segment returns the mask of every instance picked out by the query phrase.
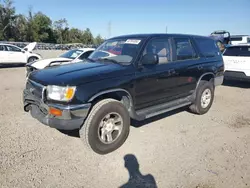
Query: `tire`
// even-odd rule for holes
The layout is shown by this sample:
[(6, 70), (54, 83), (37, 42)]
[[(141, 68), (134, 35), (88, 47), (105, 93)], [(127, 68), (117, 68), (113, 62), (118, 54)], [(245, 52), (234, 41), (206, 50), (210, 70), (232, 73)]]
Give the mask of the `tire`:
[[(196, 91), (197, 91), (195, 100), (194, 102), (189, 108), (191, 112), (200, 115), (202, 115), (208, 112), (212, 105), (214, 98), (214, 86), (212, 81), (209, 81), (201, 80)], [(204, 102), (202, 106), (202, 96), (205, 91), (207, 94), (209, 90), (210, 92), (210, 102), (205, 105)]]
[[(83, 125), (80, 129), (79, 132), (80, 137), (84, 144), (87, 148), (92, 150), (96, 153), (102, 155), (104, 155), (112, 152), (116, 150), (123, 145), (123, 144), (126, 140), (129, 134), (130, 130), (130, 117), (128, 111), (122, 103), (116, 100), (112, 99), (105, 99), (96, 103), (93, 107)], [(112, 143), (105, 143), (101, 138), (100, 124), (105, 116), (106, 116), (110, 113), (114, 113), (116, 117), (117, 116), (120, 116), (120, 119), (122, 119), (123, 126), (118, 137), (116, 139), (115, 138)], [(120, 132), (118, 131), (114, 131), (114, 138)], [(109, 137), (105, 136), (105, 140)], [(111, 120), (112, 122), (112, 118), (108, 118)], [(102, 122), (107, 122), (108, 120), (104, 121)]]
[(29, 58), (27, 63), (30, 63), (38, 59), (37, 57), (31, 57)]

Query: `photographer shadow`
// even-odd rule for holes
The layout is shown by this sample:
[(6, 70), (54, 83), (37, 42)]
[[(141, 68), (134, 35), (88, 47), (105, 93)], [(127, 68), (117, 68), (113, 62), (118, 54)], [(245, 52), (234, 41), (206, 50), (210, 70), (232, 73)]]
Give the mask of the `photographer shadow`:
[(124, 164), (127, 169), (129, 173), (129, 179), (127, 183), (119, 187), (120, 188), (157, 188), (156, 182), (154, 177), (150, 174), (145, 175), (142, 175), (139, 169), (139, 164), (137, 159), (133, 154), (129, 154), (125, 156), (124, 159), (125, 164)]

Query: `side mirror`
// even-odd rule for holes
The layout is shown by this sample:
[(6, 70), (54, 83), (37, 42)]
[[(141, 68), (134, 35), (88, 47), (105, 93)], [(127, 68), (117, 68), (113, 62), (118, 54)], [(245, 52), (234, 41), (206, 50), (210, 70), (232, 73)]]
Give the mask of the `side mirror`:
[(159, 58), (157, 54), (149, 53), (145, 54), (142, 58), (142, 64), (145, 65), (149, 65), (158, 64), (159, 60)]

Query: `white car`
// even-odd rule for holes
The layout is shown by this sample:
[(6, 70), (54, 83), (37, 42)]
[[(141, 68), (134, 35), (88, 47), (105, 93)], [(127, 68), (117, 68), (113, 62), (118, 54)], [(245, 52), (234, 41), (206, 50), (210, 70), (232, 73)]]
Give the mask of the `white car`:
[(227, 47), (223, 53), (223, 57), (225, 68), (224, 78), (226, 79), (235, 80), (250, 81), (250, 44), (234, 44), (236, 45), (231, 45)]
[(239, 44), (250, 43), (250, 36), (246, 35), (235, 35), (230, 37), (232, 38), (229, 40), (231, 40), (231, 44), (234, 45), (235, 44)]
[(42, 58), (39, 54), (33, 53), (32, 51), (35, 47), (37, 43), (35, 42), (29, 44), (23, 48), (10, 44), (8, 44), (0, 43), (0, 63), (29, 63), (38, 60)]
[(27, 64), (27, 67), (37, 70), (43, 69), (51, 66), (60, 65), (68, 63), (73, 63), (81, 61), (87, 58), (95, 49), (96, 48), (82, 48), (80, 49), (76, 49), (70, 50), (63, 54), (58, 57), (54, 58), (44, 59)]

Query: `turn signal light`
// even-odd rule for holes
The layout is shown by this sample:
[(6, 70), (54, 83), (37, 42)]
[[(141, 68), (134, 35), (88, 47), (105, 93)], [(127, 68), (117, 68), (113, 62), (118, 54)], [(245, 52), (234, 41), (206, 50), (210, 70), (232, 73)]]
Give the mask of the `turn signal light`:
[(49, 113), (52, 115), (57, 116), (62, 116), (62, 111), (58, 109), (50, 107), (49, 109)]

